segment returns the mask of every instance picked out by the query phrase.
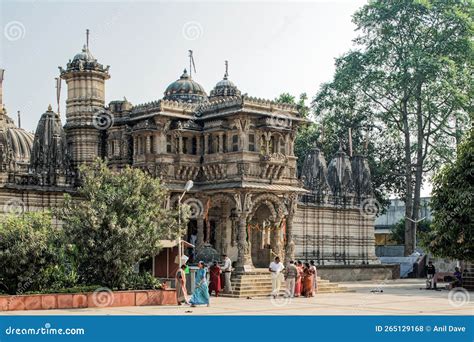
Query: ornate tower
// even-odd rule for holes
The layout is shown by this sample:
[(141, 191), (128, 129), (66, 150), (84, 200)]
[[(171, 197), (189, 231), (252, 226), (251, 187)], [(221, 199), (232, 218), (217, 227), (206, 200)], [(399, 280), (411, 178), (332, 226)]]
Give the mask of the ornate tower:
[(96, 157), (102, 157), (103, 143), (106, 129), (110, 127), (112, 121), (110, 117), (104, 120), (105, 90), (105, 81), (111, 77), (108, 72), (109, 66), (105, 67), (94, 58), (90, 52), (88, 44), (88, 30), (87, 32), (87, 44), (83, 47), (82, 51), (74, 56), (73, 60), (68, 62), (66, 70), (59, 66), (60, 75), (67, 83), (66, 117), (65, 132), (66, 130), (68, 144), (72, 157), (72, 166), (76, 168), (84, 163), (91, 163)]

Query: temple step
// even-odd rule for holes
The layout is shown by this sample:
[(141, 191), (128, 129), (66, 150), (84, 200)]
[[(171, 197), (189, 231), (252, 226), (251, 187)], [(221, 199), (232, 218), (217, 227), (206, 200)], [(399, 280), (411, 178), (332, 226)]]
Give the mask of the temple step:
[[(233, 289), (233, 293), (222, 293), (222, 297), (243, 298), (259, 298), (270, 297), (272, 290), (272, 285), (271, 274), (265, 269), (257, 269), (251, 272), (233, 274), (231, 280)], [(339, 284), (331, 282), (328, 280), (317, 277), (318, 290), (316, 294), (347, 292), (351, 292), (348, 288), (340, 286)], [(284, 283), (282, 283), (280, 295), (285, 295), (285, 288)]]

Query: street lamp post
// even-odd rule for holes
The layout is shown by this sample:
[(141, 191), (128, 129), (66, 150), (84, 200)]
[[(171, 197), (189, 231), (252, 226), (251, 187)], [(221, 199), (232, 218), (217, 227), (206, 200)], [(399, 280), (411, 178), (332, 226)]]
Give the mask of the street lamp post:
[(181, 202), (187, 191), (188, 192), (194, 185), (192, 180), (188, 180), (185, 186), (183, 193), (179, 196), (178, 201), (178, 239), (177, 237), (178, 250), (179, 268), (181, 268), (182, 264), (182, 256), (181, 235)]
[(417, 226), (419, 222), (423, 221), (426, 217), (420, 218), (422, 219), (414, 220), (412, 219), (407, 216), (404, 217), (414, 224), (413, 241), (414, 239), (414, 252), (415, 252), (417, 245)]

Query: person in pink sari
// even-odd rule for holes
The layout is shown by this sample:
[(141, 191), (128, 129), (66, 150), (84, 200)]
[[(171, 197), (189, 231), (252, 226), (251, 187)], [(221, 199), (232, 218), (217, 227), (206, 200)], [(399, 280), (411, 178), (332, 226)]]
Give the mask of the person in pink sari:
[(302, 289), (302, 283), (303, 269), (303, 265), (301, 261), (297, 261), (297, 266), (296, 264), (297, 272), (297, 276), (295, 286), (295, 291), (294, 295), (295, 297), (299, 297), (301, 295)]

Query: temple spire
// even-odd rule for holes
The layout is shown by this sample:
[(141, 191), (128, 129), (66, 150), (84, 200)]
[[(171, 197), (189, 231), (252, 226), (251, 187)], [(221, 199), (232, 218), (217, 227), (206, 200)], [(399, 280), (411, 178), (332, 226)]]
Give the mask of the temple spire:
[(228, 76), (228, 62), (229, 61), (225, 60), (225, 70), (224, 79), (227, 80)]
[(189, 54), (189, 73), (190, 79), (192, 76), (192, 70), (194, 69), (195, 74), (196, 72), (195, 63), (194, 61), (193, 52), (192, 50), (188, 50)]
[(86, 29), (86, 47), (88, 51), (89, 49), (89, 33), (90, 33), (89, 29)]

